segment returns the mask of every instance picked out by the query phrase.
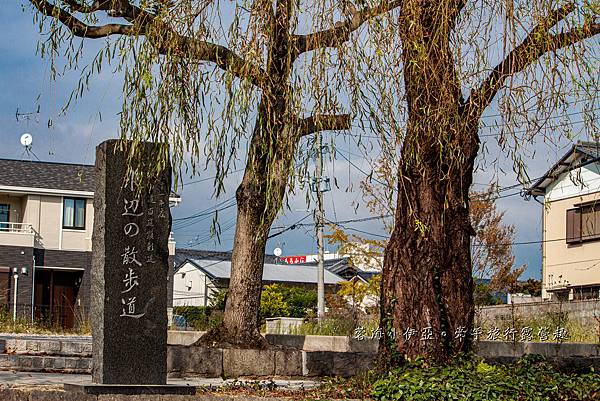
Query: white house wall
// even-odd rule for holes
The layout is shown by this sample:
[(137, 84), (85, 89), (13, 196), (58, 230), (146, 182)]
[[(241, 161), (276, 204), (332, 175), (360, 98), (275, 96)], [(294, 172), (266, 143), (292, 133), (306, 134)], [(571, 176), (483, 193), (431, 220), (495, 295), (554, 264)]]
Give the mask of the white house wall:
[(565, 199), (577, 196), (581, 196), (600, 191), (600, 166), (595, 163), (574, 170), (570, 172), (564, 173), (548, 186), (545, 197), (546, 202), (550, 202)]
[(211, 285), (209, 278), (202, 272), (190, 263), (186, 263), (178, 269), (174, 276), (173, 306), (207, 306), (211, 293), (210, 287)]

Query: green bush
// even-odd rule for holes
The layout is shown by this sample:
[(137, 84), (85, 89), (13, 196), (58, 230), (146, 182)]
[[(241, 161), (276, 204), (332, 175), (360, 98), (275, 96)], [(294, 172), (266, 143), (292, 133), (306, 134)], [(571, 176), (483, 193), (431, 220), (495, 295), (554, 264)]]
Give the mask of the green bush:
[(317, 299), (317, 295), (315, 291), (306, 289), (299, 287), (285, 287), (279, 284), (272, 284), (264, 287), (261, 294), (260, 315), (261, 322), (266, 318), (275, 317), (289, 317), (304, 318), (316, 314)]
[(276, 317), (285, 317), (289, 316), (289, 311), (287, 303), (284, 300), (282, 288), (279, 284), (275, 284), (265, 286), (261, 294), (260, 307), (259, 312), (260, 320), (262, 321), (267, 318)]
[(218, 325), (222, 319), (222, 312), (210, 306), (205, 307), (199, 306), (176, 306), (173, 310), (174, 314), (183, 316), (187, 321), (190, 326), (199, 331), (205, 331)]
[(462, 358), (449, 366), (428, 366), (421, 361), (410, 363), (402, 368), (392, 371), (372, 385), (370, 393), (372, 400), (443, 400), (503, 400), (507, 401), (516, 400), (538, 401), (545, 400), (596, 400), (600, 398), (600, 376), (592, 370), (588, 373), (580, 374), (560, 373), (538, 356), (530, 356), (510, 365), (490, 365), (485, 362)]
[(219, 289), (211, 298), (209, 306), (217, 310), (224, 311), (227, 298), (228, 294), (228, 290), (226, 289)]
[(316, 291), (297, 287), (292, 287), (290, 288), (282, 288), (282, 292), (284, 300), (288, 306), (288, 317), (304, 318), (312, 314), (316, 314), (317, 302), (317, 295)]

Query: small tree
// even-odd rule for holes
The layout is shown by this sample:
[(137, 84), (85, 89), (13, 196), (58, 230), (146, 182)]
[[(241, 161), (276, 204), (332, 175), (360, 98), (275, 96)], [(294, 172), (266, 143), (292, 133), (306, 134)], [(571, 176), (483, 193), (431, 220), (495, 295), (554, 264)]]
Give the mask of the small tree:
[(514, 269), (515, 258), (512, 252), (512, 246), (515, 230), (513, 225), (503, 223), (505, 212), (498, 212), (495, 203), (496, 189), (493, 184), (486, 190), (479, 192), (472, 192), (470, 213), (471, 223), (475, 232), (472, 242), (472, 253), (473, 275), (479, 279), (491, 279), (487, 288), (492, 291), (509, 291), (517, 286), (518, 279), (526, 268), (526, 264)]
[(259, 313), (260, 319), (262, 321), (267, 318), (276, 317), (287, 317), (289, 314), (289, 310), (288, 305), (284, 298), (281, 286), (277, 284), (266, 285), (261, 294)]

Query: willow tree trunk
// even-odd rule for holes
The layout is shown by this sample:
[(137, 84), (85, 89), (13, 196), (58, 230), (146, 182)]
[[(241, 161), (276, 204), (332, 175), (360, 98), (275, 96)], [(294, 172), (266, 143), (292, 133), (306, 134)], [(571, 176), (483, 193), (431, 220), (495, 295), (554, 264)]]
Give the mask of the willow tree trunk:
[[(289, 167), (292, 162), (294, 153), (285, 150), (288, 144), (285, 139), (286, 127), (281, 122), (281, 109), (271, 109), (268, 105), (278, 103), (263, 101), (259, 109), (259, 115), (249, 149), (247, 165), (243, 179), (236, 192), (237, 210), (236, 230), (234, 239), (228, 295), (222, 324), (217, 328), (210, 331), (199, 340), (199, 344), (205, 345), (228, 344), (244, 348), (264, 348), (269, 345), (259, 331), (259, 311), (265, 250), (270, 228), (281, 207), (288, 181)], [(268, 152), (274, 152), (274, 157)]]
[(422, 356), (428, 359), (444, 362), (456, 354), (470, 349), (469, 333), (473, 324), (474, 309), (472, 295), (473, 283), (471, 273), (470, 238), (474, 233), (469, 220), (469, 188), (472, 181), (473, 165), (479, 145), (475, 123), (461, 114), (462, 97), (449, 44), (453, 22), (460, 10), (460, 2), (408, 0), (403, 4), (400, 25), (403, 47), (404, 75), (409, 115), (406, 136), (404, 140), (398, 178), (398, 195), (395, 219), (395, 227), (385, 252), (382, 284), (381, 323), (383, 334), (380, 344), (380, 361), (384, 369), (400, 364), (407, 358)]

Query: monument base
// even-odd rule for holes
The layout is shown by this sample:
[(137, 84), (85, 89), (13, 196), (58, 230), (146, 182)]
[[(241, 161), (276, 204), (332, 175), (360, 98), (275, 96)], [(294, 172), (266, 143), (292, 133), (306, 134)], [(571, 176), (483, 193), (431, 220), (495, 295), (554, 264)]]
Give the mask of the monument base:
[(109, 394), (130, 395), (149, 395), (153, 394), (158, 395), (196, 395), (196, 387), (184, 385), (140, 385), (118, 384), (74, 384), (66, 383), (62, 386), (66, 392), (94, 395), (105, 395)]

